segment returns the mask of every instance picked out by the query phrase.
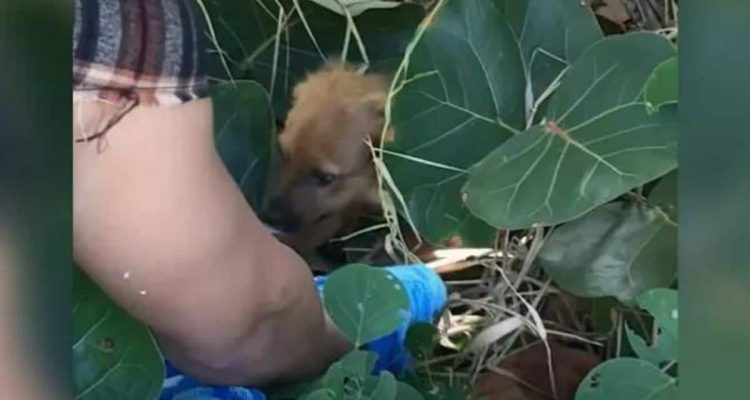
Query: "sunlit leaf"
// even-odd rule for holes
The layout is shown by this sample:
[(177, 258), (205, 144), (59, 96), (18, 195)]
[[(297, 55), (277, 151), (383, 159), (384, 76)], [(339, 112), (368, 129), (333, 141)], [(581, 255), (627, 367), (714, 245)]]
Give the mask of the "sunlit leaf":
[(626, 192), (666, 174), (677, 166), (677, 128), (676, 107), (663, 107), (659, 113), (651, 113), (641, 99), (643, 86), (657, 65), (674, 54), (674, 46), (661, 36), (649, 32), (607, 37), (594, 45), (575, 62), (552, 99), (544, 122), (509, 140), (481, 161), (473, 170), (465, 187), (467, 205), (471, 211), (492, 226), (504, 229), (528, 228), (535, 224), (546, 226), (569, 221)]

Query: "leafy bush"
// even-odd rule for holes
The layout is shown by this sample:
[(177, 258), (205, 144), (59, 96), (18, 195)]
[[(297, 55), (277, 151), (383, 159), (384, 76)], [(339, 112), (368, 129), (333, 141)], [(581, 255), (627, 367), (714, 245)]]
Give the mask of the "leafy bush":
[[(676, 291), (672, 289), (676, 277), (677, 177), (677, 56), (675, 47), (664, 36), (647, 31), (604, 37), (591, 10), (576, 0), (435, 0), (426, 6), (388, 1), (268, 0), (203, 0), (211, 24), (209, 35), (218, 47), (209, 67), (218, 82), (214, 88), (216, 145), (229, 170), (254, 208), (262, 207), (268, 175), (273, 170), (275, 123), (287, 114), (290, 90), (306, 71), (314, 70), (329, 55), (367, 63), (373, 71), (395, 71), (386, 116), (396, 136), (376, 154), (384, 191), (394, 194), (402, 218), (411, 222), (427, 241), (437, 245), (456, 237), (466, 246), (494, 247), (498, 230), (532, 232), (539, 245), (525, 255), (524, 272), (533, 266), (563, 292), (594, 299), (607, 312), (615, 307), (640, 315), (639, 307), (649, 312), (654, 325), (648, 342), (627, 324), (620, 324), (616, 340), (627, 339), (628, 347), (589, 373), (579, 388), (575, 399), (676, 399), (677, 325)], [(462, 399), (469, 398), (471, 378), (442, 379), (427, 368), (437, 351), (436, 338), (446, 333), (421, 323), (410, 329), (407, 342), (418, 371), (397, 378), (386, 372), (371, 376), (376, 355), (358, 348), (330, 367), (322, 378), (275, 394), (281, 398), (326, 399)], [(396, 328), (409, 299), (393, 286), (386, 271), (353, 264), (333, 273), (323, 295), (324, 306), (337, 325), (357, 347)], [(96, 386), (111, 398), (137, 398), (117, 396), (125, 379), (144, 385), (139, 399), (148, 398), (163, 371), (154, 364), (159, 355), (145, 331), (99, 294), (87, 302), (121, 326), (134, 364), (142, 365), (143, 378), (115, 370)], [(85, 345), (76, 344), (76, 382), (79, 395), (86, 397), (91, 377), (110, 373), (111, 362), (95, 336), (77, 335), (100, 352), (84, 352)], [(511, 286), (533, 323), (517, 323), (544, 341), (547, 333), (532, 304), (516, 292), (517, 286)], [(76, 306), (76, 332), (97, 332), (103, 325)], [(455, 351), (465, 354), (475, 334), (459, 343), (451, 342)], [(91, 285), (77, 282), (77, 297), (92, 291)], [(491, 341), (500, 342), (508, 330)]]

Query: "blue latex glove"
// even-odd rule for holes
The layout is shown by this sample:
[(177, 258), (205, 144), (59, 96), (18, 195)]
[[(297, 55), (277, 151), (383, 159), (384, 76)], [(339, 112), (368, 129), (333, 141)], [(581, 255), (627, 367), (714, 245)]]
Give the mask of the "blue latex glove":
[[(408, 295), (411, 308), (409, 317), (401, 324), (397, 330), (390, 334), (365, 345), (364, 348), (379, 354), (375, 369), (376, 374), (385, 369), (395, 374), (401, 373), (407, 366), (408, 359), (404, 343), (408, 327), (417, 322), (432, 322), (437, 313), (444, 307), (447, 298), (446, 289), (442, 280), (432, 269), (422, 265), (403, 265), (384, 268), (389, 272), (402, 284)], [(322, 276), (315, 279), (319, 292), (322, 292), (327, 276)]]
[(241, 387), (219, 386), (205, 386), (184, 375), (169, 364), (167, 362), (166, 369), (166, 379), (163, 384), (160, 396), (160, 400), (266, 400), (264, 393), (257, 389)]
[[(408, 365), (408, 359), (404, 345), (405, 336), (409, 326), (417, 322), (431, 322), (435, 316), (443, 307), (446, 301), (446, 289), (441, 279), (433, 270), (421, 265), (406, 265), (386, 268), (402, 285), (409, 297), (411, 308), (409, 316), (396, 331), (382, 338), (365, 345), (365, 349), (378, 353), (379, 358), (376, 364), (375, 372), (387, 370), (395, 374), (402, 372)], [(212, 386), (202, 386), (197, 382), (183, 375), (167, 363), (167, 376), (159, 400), (266, 400), (266, 396), (260, 391), (256, 389), (240, 387)], [(315, 285), (321, 294), (327, 277), (315, 277)]]

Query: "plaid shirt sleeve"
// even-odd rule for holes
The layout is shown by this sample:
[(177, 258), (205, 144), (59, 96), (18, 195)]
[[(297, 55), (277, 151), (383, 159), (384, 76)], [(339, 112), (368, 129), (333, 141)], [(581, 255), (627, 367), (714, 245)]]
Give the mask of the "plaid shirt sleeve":
[(209, 96), (205, 68), (206, 49), (204, 43), (204, 33), (203, 16), (191, 0), (75, 0), (73, 59), (73, 88), (74, 100), (100, 99), (119, 104), (128, 101), (134, 104), (173, 105)]

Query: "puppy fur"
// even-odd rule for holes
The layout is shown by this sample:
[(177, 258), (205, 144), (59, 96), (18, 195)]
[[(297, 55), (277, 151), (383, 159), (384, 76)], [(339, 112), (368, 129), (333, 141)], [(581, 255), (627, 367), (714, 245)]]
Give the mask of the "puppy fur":
[(299, 252), (308, 251), (324, 243), (338, 233), (351, 228), (360, 216), (379, 210), (379, 204), (375, 174), (370, 151), (365, 142), (367, 138), (377, 145), (382, 134), (384, 109), (388, 90), (388, 77), (375, 74), (360, 74), (354, 68), (338, 62), (329, 62), (319, 70), (310, 74), (296, 86), (293, 92), (293, 103), (278, 139), (281, 156), (281, 162), (276, 194), (270, 203), (270, 223), (282, 231), (281, 240)]

